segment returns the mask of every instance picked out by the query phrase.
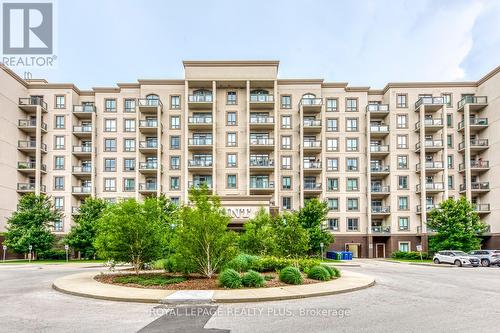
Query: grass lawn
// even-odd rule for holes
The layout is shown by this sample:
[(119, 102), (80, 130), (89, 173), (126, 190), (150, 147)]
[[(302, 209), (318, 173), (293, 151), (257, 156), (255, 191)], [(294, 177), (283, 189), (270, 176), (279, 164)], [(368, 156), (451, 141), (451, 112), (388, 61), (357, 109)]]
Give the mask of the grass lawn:
[(179, 283), (183, 282), (187, 279), (183, 277), (160, 276), (156, 275), (146, 275), (142, 276), (141, 275), (137, 276), (129, 276), (117, 277), (113, 279), (113, 282), (123, 284), (134, 284), (144, 286), (162, 286), (166, 285)]
[[(33, 260), (32, 259), (31, 264), (62, 264), (67, 263), (66, 260)], [(23, 260), (6, 260), (5, 262), (1, 261), (0, 260), (0, 265), (3, 264), (7, 265), (10, 264), (29, 264), (31, 263), (27, 260), (21, 259)], [(80, 263), (84, 264), (99, 263), (103, 263), (106, 261), (102, 260), (69, 260), (69, 263)]]
[(422, 260), (418, 259), (402, 259), (386, 258), (385, 260), (395, 261), (404, 262), (422, 263), (432, 263), (432, 260), (430, 259), (426, 259)]
[(325, 258), (324, 259), (323, 257), (322, 262), (329, 262), (336, 263), (334, 262), (338, 263), (345, 262), (341, 260), (340, 260)]

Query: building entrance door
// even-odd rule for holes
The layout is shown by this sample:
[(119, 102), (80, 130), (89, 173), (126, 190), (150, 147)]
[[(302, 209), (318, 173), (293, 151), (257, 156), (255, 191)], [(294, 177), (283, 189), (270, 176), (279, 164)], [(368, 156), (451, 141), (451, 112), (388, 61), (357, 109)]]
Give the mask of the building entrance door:
[(359, 256), (359, 249), (360, 245), (358, 244), (346, 244), (346, 249), (348, 252), (352, 252), (353, 259), (354, 258), (358, 258)]
[(385, 258), (385, 244), (381, 243), (377, 243), (376, 246), (376, 258)]

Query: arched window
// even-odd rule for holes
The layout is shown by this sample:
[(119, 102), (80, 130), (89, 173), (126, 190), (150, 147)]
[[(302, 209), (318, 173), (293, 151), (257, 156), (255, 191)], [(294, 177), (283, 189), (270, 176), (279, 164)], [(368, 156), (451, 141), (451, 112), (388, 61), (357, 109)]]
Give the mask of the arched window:
[(312, 99), (316, 98), (316, 95), (311, 93), (307, 93), (303, 95), (302, 98), (305, 99)]
[(256, 89), (249, 92), (253, 95), (268, 95), (269, 93), (269, 91), (264, 89)]
[(146, 99), (149, 100), (159, 100), (159, 96), (155, 94), (150, 94), (146, 96)]
[(198, 96), (206, 96), (210, 95), (210, 96), (212, 95), (212, 91), (205, 89), (198, 89), (193, 91), (193, 95)]

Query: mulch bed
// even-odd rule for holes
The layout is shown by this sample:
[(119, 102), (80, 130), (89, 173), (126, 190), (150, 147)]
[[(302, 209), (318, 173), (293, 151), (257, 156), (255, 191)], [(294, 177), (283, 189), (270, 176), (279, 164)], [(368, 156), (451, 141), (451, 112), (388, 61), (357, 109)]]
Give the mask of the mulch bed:
[[(196, 274), (191, 274), (187, 276), (181, 274), (169, 273), (140, 273), (142, 277), (145, 275), (154, 276), (183, 277), (187, 278), (187, 280), (183, 282), (175, 284), (170, 284), (161, 286), (157, 285), (149, 286), (145, 286), (137, 284), (127, 283), (128, 284), (119, 283), (114, 281), (116, 277), (136, 275), (128, 273), (126, 274), (101, 274), (96, 276), (95, 278), (98, 282), (129, 287), (143, 288), (148, 289), (175, 290), (216, 290), (227, 289), (218, 285), (217, 277), (210, 279), (202, 277)], [(276, 287), (291, 286), (280, 281), (276, 272), (269, 272), (267, 273), (261, 273), (265, 276), (273, 276), (273, 279), (266, 281), (265, 288)], [(304, 276), (304, 280), (303, 284), (309, 284), (323, 282), (323, 281), (312, 280)]]

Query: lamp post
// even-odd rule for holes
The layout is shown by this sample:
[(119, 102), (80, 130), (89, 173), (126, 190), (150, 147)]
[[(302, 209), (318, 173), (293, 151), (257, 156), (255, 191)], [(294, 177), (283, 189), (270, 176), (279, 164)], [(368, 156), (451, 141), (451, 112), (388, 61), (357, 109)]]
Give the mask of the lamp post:
[(5, 262), (6, 258), (6, 256), (7, 246), (5, 245), (2, 246), (3, 250), (3, 262)]
[(29, 245), (28, 249), (29, 247), (29, 263), (31, 263), (32, 251), (32, 247), (33, 249), (32, 245)]
[(67, 244), (65, 244), (64, 248), (65, 246), (66, 258), (66, 262), (67, 262), (69, 261), (69, 257), (68, 253), (69, 249), (69, 245)]
[(323, 242), (320, 243), (321, 253), (321, 260), (325, 259), (323, 257), (323, 250), (324, 246)]

